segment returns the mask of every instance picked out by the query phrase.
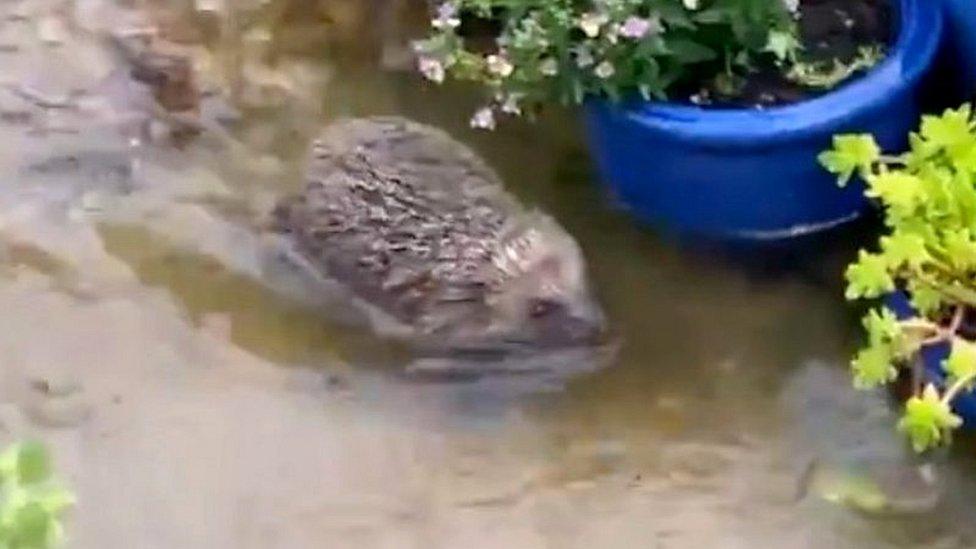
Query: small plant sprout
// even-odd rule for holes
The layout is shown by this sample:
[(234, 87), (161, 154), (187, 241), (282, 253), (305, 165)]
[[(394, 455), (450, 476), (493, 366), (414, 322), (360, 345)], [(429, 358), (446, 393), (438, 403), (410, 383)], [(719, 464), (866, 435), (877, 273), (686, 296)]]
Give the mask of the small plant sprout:
[[(913, 395), (907, 402), (897, 429), (907, 435), (916, 451), (920, 452), (950, 442), (952, 433), (963, 421), (951, 411), (955, 397), (973, 389), (976, 378), (976, 335), (973, 316), (976, 307), (976, 126), (969, 104), (937, 116), (924, 116), (919, 131), (910, 135), (910, 151), (898, 156), (885, 155), (870, 135), (836, 135), (832, 149), (821, 154), (820, 161), (844, 185), (857, 173), (866, 184), (866, 193), (883, 207), (886, 229), (874, 251), (861, 251), (857, 260), (846, 269), (848, 300), (877, 299), (896, 291), (906, 292), (917, 315), (901, 320), (885, 307), (872, 310), (863, 318), (867, 342), (851, 362), (855, 386), (866, 389), (894, 383), (901, 369), (908, 369), (913, 381)], [(932, 346), (949, 346), (949, 356), (941, 365), (944, 380), (927, 379), (919, 360), (919, 351)]]
[(44, 446), (29, 442), (11, 446), (0, 455), (0, 549), (47, 549), (59, 546), (63, 543), (64, 535), (61, 519), (66, 509), (74, 504), (74, 497), (53, 480), (50, 460)]

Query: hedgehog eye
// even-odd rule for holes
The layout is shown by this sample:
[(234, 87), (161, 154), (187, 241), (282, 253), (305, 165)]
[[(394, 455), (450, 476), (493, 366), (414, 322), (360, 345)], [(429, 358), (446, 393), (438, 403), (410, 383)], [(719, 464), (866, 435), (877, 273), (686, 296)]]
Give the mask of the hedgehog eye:
[(539, 318), (547, 316), (551, 314), (561, 306), (557, 302), (547, 299), (534, 299), (530, 304), (529, 315), (533, 318)]

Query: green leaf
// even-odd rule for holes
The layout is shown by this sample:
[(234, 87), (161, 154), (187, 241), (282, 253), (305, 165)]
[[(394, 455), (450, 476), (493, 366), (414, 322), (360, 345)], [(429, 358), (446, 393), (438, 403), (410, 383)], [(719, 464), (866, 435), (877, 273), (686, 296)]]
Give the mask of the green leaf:
[(845, 295), (847, 299), (852, 300), (860, 298), (876, 298), (895, 290), (894, 280), (888, 270), (887, 260), (883, 255), (873, 254), (861, 250), (858, 261), (848, 267), (846, 273), (848, 285)]
[(891, 344), (879, 343), (870, 345), (860, 351), (851, 362), (855, 387), (859, 389), (871, 389), (894, 380), (897, 376), (897, 369), (893, 366), (894, 354)]
[(955, 169), (959, 172), (971, 172), (976, 170), (976, 136), (970, 135), (970, 143), (960, 143), (954, 146), (949, 155)]
[(689, 64), (712, 60), (718, 57), (716, 52), (710, 48), (704, 45), (689, 39), (672, 39), (667, 42), (667, 49), (681, 64)]
[(976, 174), (976, 165), (970, 171), (957, 171), (948, 184), (947, 197), (955, 207), (953, 213), (961, 224), (969, 228), (971, 232), (976, 231), (976, 186), (974, 186), (974, 174)]
[(883, 308), (871, 310), (864, 318), (862, 322), (869, 336), (869, 341), (873, 344), (889, 343), (898, 340), (902, 335), (902, 329), (895, 314), (886, 307), (881, 307)]
[(827, 170), (838, 176), (838, 182), (842, 187), (846, 184), (857, 170), (863, 175), (867, 174), (880, 157), (881, 151), (872, 135), (868, 134), (860, 134), (858, 135), (838, 135), (833, 138), (833, 148), (820, 154), (818, 160)]
[(868, 340), (871, 346), (888, 346), (888, 351), (893, 361), (903, 361), (908, 359), (920, 349), (925, 339), (930, 334), (917, 330), (905, 330), (893, 312), (884, 306), (879, 310), (872, 310), (865, 316), (863, 323), (868, 335)]
[(976, 269), (976, 243), (969, 229), (958, 229), (956, 230), (950, 230), (945, 232), (943, 238), (946, 254), (954, 267), (963, 271), (967, 271)]
[(929, 316), (939, 312), (942, 308), (943, 304), (943, 296), (939, 291), (932, 287), (913, 280), (909, 282), (908, 288), (910, 295), (910, 300), (914, 309), (923, 315)]
[(877, 198), (889, 209), (891, 214), (900, 218), (910, 216), (926, 197), (922, 181), (919, 177), (899, 171), (885, 172), (875, 174), (867, 176), (868, 188), (866, 194), (870, 197)]
[(786, 30), (774, 30), (769, 33), (767, 45), (764, 50), (773, 54), (780, 62), (793, 61), (796, 59), (797, 53), (803, 48), (796, 34)]
[(925, 387), (921, 396), (912, 396), (906, 404), (904, 415), (898, 423), (897, 429), (908, 436), (912, 445), (916, 452), (922, 452), (935, 447), (948, 440), (950, 431), (959, 427), (962, 423), (962, 419), (953, 414), (948, 404), (942, 401), (937, 389), (930, 384)]
[(730, 17), (730, 10), (734, 10), (734, 8), (720, 8), (716, 7), (699, 11), (693, 16), (693, 20), (698, 23), (705, 24), (718, 24)]
[(53, 516), (57, 516), (72, 506), (76, 504), (76, 498), (68, 491), (62, 488), (54, 486), (33, 492), (34, 500), (39, 504), (49, 513)]
[(695, 30), (696, 26), (689, 15), (687, 11), (683, 6), (675, 4), (664, 4), (656, 7), (657, 12), (668, 29), (674, 29)]
[(938, 146), (930, 143), (924, 139), (917, 133), (911, 133), (909, 136), (909, 151), (902, 156), (906, 167), (909, 171), (916, 172), (923, 167), (930, 161), (930, 159), (938, 154), (940, 150)]
[(16, 510), (14, 514), (11, 531), (11, 546), (16, 548), (31, 549), (40, 549), (48, 547), (48, 541), (49, 533), (52, 527), (52, 519), (50, 514), (40, 505), (36, 503), (29, 503)]
[(60, 515), (75, 502), (71, 493), (55, 484), (52, 480), (50, 460), (46, 451), (39, 443), (29, 442), (11, 446), (0, 455), (0, 467), (4, 472), (3, 484), (0, 488), (0, 549), (48, 549), (59, 544), (63, 538), (63, 528), (60, 522)]
[(971, 146), (974, 140), (972, 133), (973, 128), (971, 107), (967, 104), (958, 109), (948, 109), (940, 116), (927, 115), (922, 117), (920, 136), (931, 145), (945, 149), (951, 155), (955, 152), (967, 152), (962, 150)]
[(953, 341), (950, 355), (947, 359), (943, 361), (943, 370), (954, 380), (973, 379), (976, 375), (976, 344), (967, 341), (956, 336)]
[(917, 268), (922, 264), (931, 260), (931, 256), (926, 247), (925, 239), (921, 235), (899, 231), (890, 236), (882, 237), (880, 241), (886, 260), (889, 269), (897, 269), (904, 265)]
[(43, 482), (49, 479), (51, 474), (51, 467), (49, 458), (46, 449), (40, 443), (32, 442), (28, 442), (20, 445), (18, 453), (18, 479), (23, 484), (33, 484)]

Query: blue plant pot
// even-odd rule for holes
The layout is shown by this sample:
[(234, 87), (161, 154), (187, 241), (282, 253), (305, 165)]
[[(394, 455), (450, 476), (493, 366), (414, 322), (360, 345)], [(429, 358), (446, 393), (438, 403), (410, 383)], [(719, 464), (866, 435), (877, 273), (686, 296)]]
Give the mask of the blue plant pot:
[(976, 94), (976, 0), (944, 0), (946, 10), (947, 26), (950, 48), (951, 66), (958, 71), (958, 75), (961, 79), (964, 97), (971, 98)]
[(678, 234), (702, 236), (724, 240), (779, 240), (822, 231), (856, 219), (868, 205), (858, 184), (839, 190), (833, 177), (818, 165), (816, 155), (830, 147), (833, 134), (848, 132), (870, 132), (889, 150), (902, 150), (920, 115), (918, 85), (933, 63), (942, 35), (943, 18), (938, 3), (931, 0), (894, 0), (900, 36), (886, 59), (863, 77), (825, 95), (801, 103), (768, 109), (710, 109), (690, 105), (660, 102), (640, 102), (621, 104), (595, 99), (588, 102), (585, 111), (589, 140), (600, 174), (616, 199), (640, 220)]
[[(922, 358), (925, 374), (927, 381), (942, 387), (946, 379), (946, 375), (942, 367), (942, 363), (949, 355), (950, 349), (948, 344), (941, 344), (923, 349)], [(976, 428), (976, 392), (961, 392), (953, 402), (953, 408), (955, 413), (963, 418), (965, 428)], [(896, 315), (900, 319), (904, 319), (915, 315), (915, 311), (909, 301), (908, 296), (904, 293), (899, 291), (891, 294), (885, 299), (885, 303)]]

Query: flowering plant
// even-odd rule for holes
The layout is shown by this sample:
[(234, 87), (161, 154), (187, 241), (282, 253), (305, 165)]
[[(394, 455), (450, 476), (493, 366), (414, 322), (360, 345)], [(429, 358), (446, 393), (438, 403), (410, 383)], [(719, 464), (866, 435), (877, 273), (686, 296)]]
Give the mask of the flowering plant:
[[(415, 44), (419, 70), (430, 80), (440, 83), (447, 76), (484, 83), (490, 91), (490, 102), (475, 114), (471, 125), (491, 129), (499, 112), (517, 116), (552, 101), (575, 105), (590, 95), (618, 100), (630, 96), (665, 98), (675, 86), (715, 81), (720, 88), (731, 88), (739, 75), (764, 60), (783, 65), (796, 63), (796, 54), (800, 48), (795, 22), (798, 0), (447, 0), (438, 7), (429, 37)], [(498, 26), (488, 46), (482, 47), (464, 31), (469, 20), (493, 21)]]
[[(910, 135), (910, 151), (898, 156), (884, 155), (871, 135), (846, 135), (834, 137), (834, 147), (820, 156), (821, 163), (844, 184), (856, 173), (867, 182), (867, 194), (883, 205), (886, 229), (875, 252), (861, 251), (858, 260), (847, 268), (847, 299), (879, 298), (900, 289), (908, 293), (917, 315), (902, 320), (884, 306), (865, 315), (866, 343), (851, 363), (856, 387), (870, 388), (896, 382), (900, 368), (906, 368), (913, 379), (913, 394), (906, 404), (899, 426), (919, 452), (946, 443), (963, 421), (951, 411), (954, 399), (973, 390), (976, 381), (976, 256), (976, 122), (970, 105), (936, 116), (924, 116), (919, 131)], [(941, 367), (945, 383), (932, 384), (917, 361), (921, 349), (942, 344), (952, 349)]]

